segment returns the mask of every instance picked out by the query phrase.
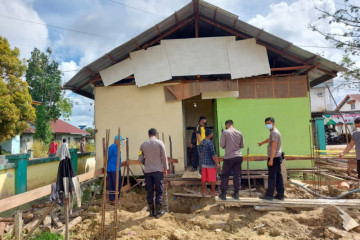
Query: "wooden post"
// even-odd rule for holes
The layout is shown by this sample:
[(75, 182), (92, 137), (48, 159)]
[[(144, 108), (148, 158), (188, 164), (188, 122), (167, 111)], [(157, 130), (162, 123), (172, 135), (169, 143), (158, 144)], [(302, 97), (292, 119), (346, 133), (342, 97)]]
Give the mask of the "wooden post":
[[(118, 238), (117, 237), (117, 226), (118, 222), (117, 218), (118, 202), (118, 198), (120, 193), (119, 188), (119, 176), (120, 158), (121, 150), (120, 152), (121, 145), (120, 128), (118, 128), (118, 136), (119, 142), (117, 154), (117, 160), (116, 171), (116, 175), (115, 194), (115, 201), (114, 218), (114, 222), (113, 226), (114, 230), (114, 239)], [(129, 179), (129, 176), (128, 177)]]
[(22, 238), (22, 224), (23, 226), (22, 218), (22, 212), (17, 212), (15, 215), (15, 240), (21, 240)]
[(250, 178), (249, 169), (249, 146), (247, 149), (247, 172), (248, 184), (250, 193), (250, 197), (252, 195)]
[(64, 209), (65, 213), (65, 230), (64, 234), (65, 236), (65, 240), (69, 240), (69, 197), (65, 197)]
[[(172, 150), (172, 139), (170, 135), (169, 137), (170, 151), (170, 159), (173, 159)], [(170, 165), (170, 172), (171, 174), (175, 174), (175, 170), (173, 162), (171, 162)]]
[(284, 185), (286, 184), (287, 180), (287, 170), (286, 163), (286, 159), (283, 159), (282, 163), (281, 164), (281, 172), (283, 177), (283, 181)]

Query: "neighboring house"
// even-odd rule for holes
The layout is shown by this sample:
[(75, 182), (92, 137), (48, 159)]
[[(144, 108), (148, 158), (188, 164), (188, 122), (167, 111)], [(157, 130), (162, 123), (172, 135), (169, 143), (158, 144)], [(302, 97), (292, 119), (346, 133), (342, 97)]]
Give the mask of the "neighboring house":
[(54, 122), (52, 120), (51, 125), (51, 127), (54, 134), (55, 139), (61, 141), (65, 138), (69, 144), (75, 141), (75, 142), (79, 142), (80, 141), (82, 136), (86, 136), (91, 134), (87, 132), (62, 120), (59, 119)]
[[(187, 147), (193, 128), (202, 114), (208, 118), (208, 127), (214, 128), (214, 140), (218, 155), (223, 156), (224, 152), (219, 146), (219, 139), (226, 120), (232, 119), (236, 127), (243, 133), (246, 145), (252, 154), (266, 154), (266, 147), (258, 147), (257, 142), (269, 136), (269, 131), (265, 129), (264, 119), (270, 116), (274, 117), (283, 139), (283, 151), (290, 155), (310, 154), (311, 139), (310, 122), (311, 116), (309, 86), (314, 87), (335, 77), (339, 71), (345, 71), (343, 67), (324, 58), (300, 48), (289, 42), (240, 20), (237, 16), (204, 1), (194, 0), (178, 11), (158, 24), (104, 55), (85, 67), (66, 83), (64, 88), (95, 100), (96, 155), (97, 167), (103, 167), (103, 149), (102, 140), (105, 136), (106, 129), (111, 129), (111, 141), (121, 127), (121, 136), (129, 138), (129, 159), (137, 159), (140, 145), (147, 137), (148, 129), (152, 127), (159, 129), (161, 140), (163, 132), (168, 155), (170, 151), (168, 135), (172, 138), (172, 157), (179, 159), (175, 169), (181, 173), (187, 166)], [(311, 162), (291, 161), (291, 167), (311, 167)], [(253, 161), (249, 167), (257, 169), (266, 168), (266, 163)], [(138, 174), (142, 173), (139, 168), (134, 170)], [(127, 151), (122, 151), (124, 159)]]
[[(32, 149), (33, 143), (33, 137), (35, 133), (35, 126), (33, 123), (29, 123), (29, 128), (20, 135), (17, 136), (8, 141), (1, 143), (0, 144), (1, 147), (5, 152), (15, 154), (21, 153), (25, 153)], [(55, 140), (61, 141), (65, 138), (68, 143), (76, 142), (80, 141), (82, 136), (90, 136), (90, 133), (80, 129), (62, 120), (59, 119), (54, 122), (51, 122), (51, 126), (54, 136)]]
[(336, 112), (340, 111), (341, 112), (360, 112), (360, 94), (348, 94), (340, 103), (335, 109), (334, 111)]
[[(321, 84), (311, 88), (310, 91), (311, 111), (312, 113), (321, 112), (325, 112), (330, 111), (334, 108), (333, 107), (331, 96), (324, 82)], [(326, 83), (329, 87), (333, 86), (333, 81), (331, 80), (326, 82)]]

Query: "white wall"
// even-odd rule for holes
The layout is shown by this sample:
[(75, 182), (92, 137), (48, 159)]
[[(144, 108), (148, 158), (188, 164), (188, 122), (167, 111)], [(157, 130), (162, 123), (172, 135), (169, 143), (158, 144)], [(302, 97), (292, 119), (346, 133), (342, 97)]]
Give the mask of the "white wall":
[(310, 91), (311, 111), (312, 112), (320, 112), (329, 111), (333, 110), (331, 99), (327, 89), (325, 88), (311, 88)]
[(32, 149), (33, 143), (33, 134), (22, 134), (20, 138), (20, 152), (23, 153), (27, 153), (28, 151), (28, 150)]

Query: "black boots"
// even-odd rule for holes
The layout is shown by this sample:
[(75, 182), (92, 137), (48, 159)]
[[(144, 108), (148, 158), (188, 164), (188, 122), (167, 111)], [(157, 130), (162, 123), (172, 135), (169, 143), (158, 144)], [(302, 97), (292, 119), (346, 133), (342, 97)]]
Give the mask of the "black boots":
[(238, 191), (234, 191), (233, 197), (235, 200), (239, 200), (239, 191), (237, 190)]
[(150, 205), (148, 206), (149, 208), (149, 213), (150, 211), (149, 217), (154, 217), (155, 216), (154, 211), (154, 205)]
[(220, 193), (219, 197), (221, 200), (226, 200), (226, 191), (221, 191), (221, 195)]
[(157, 218), (159, 218), (165, 214), (165, 211), (162, 209), (162, 205), (158, 205), (156, 206), (155, 215), (153, 215)]

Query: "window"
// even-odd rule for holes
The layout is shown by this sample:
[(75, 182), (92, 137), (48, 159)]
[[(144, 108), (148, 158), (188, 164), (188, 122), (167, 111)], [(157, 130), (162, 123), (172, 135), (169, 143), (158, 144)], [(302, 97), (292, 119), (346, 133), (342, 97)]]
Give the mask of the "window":
[(351, 103), (351, 110), (355, 110), (355, 103)]

